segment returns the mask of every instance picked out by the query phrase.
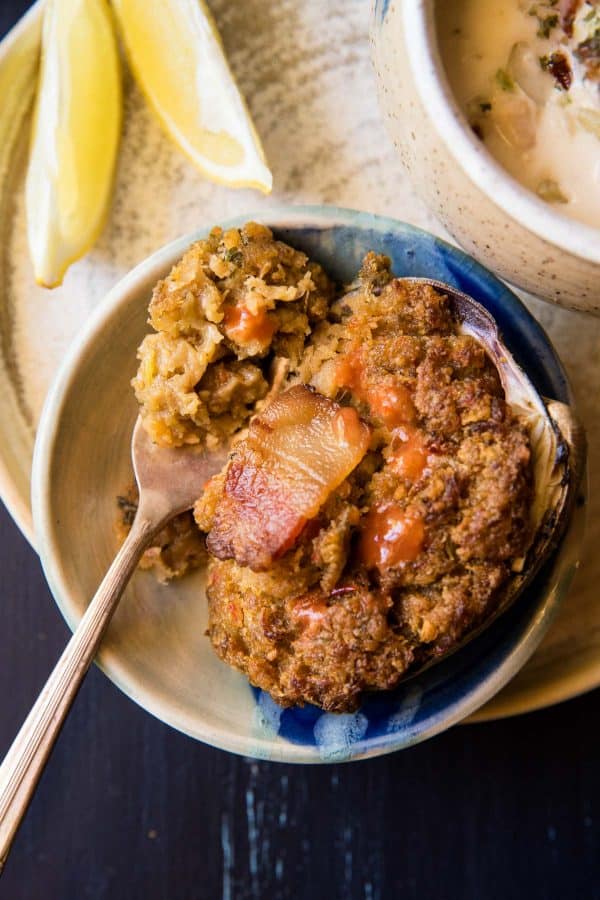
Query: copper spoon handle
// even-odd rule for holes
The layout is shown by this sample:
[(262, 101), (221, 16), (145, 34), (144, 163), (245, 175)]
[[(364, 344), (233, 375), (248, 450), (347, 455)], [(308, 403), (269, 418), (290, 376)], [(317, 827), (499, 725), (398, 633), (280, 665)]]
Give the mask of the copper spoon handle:
[(84, 677), (94, 658), (120, 598), (144, 550), (162, 523), (139, 513), (127, 538), (113, 562), (15, 739), (0, 767), (0, 874), (17, 830), (25, 813), (46, 762)]

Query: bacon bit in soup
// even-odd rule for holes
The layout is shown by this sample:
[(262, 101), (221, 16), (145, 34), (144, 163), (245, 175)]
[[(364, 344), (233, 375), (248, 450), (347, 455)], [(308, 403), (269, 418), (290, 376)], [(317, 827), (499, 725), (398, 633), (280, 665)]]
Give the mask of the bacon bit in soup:
[(559, 8), (560, 22), (563, 29), (568, 37), (572, 37), (573, 33), (573, 28), (576, 15), (582, 3), (582, 0), (559, 0)]
[(567, 56), (562, 51), (556, 51), (551, 54), (540, 58), (540, 64), (542, 68), (550, 73), (555, 80), (556, 85), (559, 89), (567, 91), (571, 88), (573, 73)]

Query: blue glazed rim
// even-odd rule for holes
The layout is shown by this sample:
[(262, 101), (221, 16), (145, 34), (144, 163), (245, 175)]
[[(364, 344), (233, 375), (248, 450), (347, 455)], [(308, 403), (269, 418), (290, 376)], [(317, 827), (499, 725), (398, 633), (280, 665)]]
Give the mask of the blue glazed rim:
[[(311, 706), (282, 710), (262, 691), (251, 689), (256, 703), (252, 734), (233, 729), (216, 731), (210, 721), (194, 729), (173, 710), (158, 708), (143, 685), (126, 682), (105, 668), (106, 673), (129, 697), (171, 726), (207, 743), (236, 753), (274, 761), (312, 763), (357, 760), (407, 747), (433, 736), (470, 715), (492, 697), (514, 676), (538, 646), (570, 584), (578, 560), (571, 527), (558, 550), (517, 602), (486, 631), (451, 657), (400, 685), (395, 691), (369, 696), (357, 713), (345, 715), (327, 714)], [(571, 404), (573, 398), (564, 369), (543, 329), (506, 285), (464, 252), (429, 233), (402, 222), (362, 212), (331, 207), (293, 206), (269, 208), (221, 223), (226, 228), (254, 219), (270, 226), (278, 236), (322, 262), (332, 276), (343, 283), (352, 279), (366, 250), (388, 253), (396, 275), (433, 278), (452, 284), (485, 305), (496, 319), (507, 345), (542, 395)], [(44, 458), (50, 448), (57, 415), (78, 359), (142, 271), (150, 265), (167, 268), (193, 241), (208, 234), (206, 228), (164, 247), (125, 277), (99, 306), (68, 353), (51, 387), (40, 425), (41, 438), (34, 461), (33, 504), (36, 527), (44, 520), (43, 498)], [(38, 527), (42, 559), (52, 592), (70, 627), (75, 623), (54, 573), (44, 532)]]

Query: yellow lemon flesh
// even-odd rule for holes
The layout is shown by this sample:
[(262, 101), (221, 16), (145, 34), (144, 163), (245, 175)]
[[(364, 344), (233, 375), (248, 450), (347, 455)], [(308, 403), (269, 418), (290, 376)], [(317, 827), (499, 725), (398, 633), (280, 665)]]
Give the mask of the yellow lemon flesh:
[(272, 177), (248, 111), (227, 63), (216, 27), (207, 8), (198, 0), (112, 0), (119, 21), (126, 50), (134, 73), (143, 91), (167, 132), (176, 143), (207, 177), (231, 187), (253, 187), (268, 193), (271, 189)]
[(48, 0), (44, 13), (40, 76), (33, 128), (31, 152), (26, 183), (26, 204), (30, 253), (37, 282), (49, 288), (60, 284), (68, 266), (91, 248), (102, 228), (109, 205), (121, 127), (122, 105), (119, 57), (108, 0)]

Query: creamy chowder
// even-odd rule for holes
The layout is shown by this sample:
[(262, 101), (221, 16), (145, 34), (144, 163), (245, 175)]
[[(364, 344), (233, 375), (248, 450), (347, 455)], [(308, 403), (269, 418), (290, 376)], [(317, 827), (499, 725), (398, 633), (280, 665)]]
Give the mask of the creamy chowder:
[(600, 0), (439, 0), (437, 8), (440, 49), (451, 86), (471, 125), (494, 157), (519, 181), (545, 201), (572, 218), (600, 228)]

